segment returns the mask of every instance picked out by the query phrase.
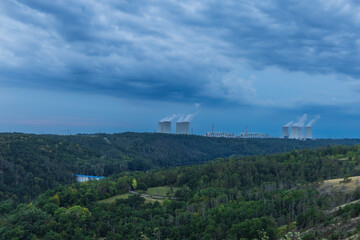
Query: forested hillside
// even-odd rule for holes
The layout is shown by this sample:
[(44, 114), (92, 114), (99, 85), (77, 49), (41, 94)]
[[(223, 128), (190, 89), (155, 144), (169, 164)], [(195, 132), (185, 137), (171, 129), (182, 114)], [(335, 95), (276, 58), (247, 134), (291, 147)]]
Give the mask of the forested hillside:
[[(62, 186), (47, 191), (31, 203), (17, 204), (10, 200), (0, 203), (0, 235), (2, 239), (182, 239), (268, 239), (279, 239), (289, 232), (299, 232), (299, 239), (307, 240), (314, 239), (346, 239), (359, 233), (360, 204), (355, 202), (345, 207), (337, 208), (337, 206), (360, 199), (360, 182), (355, 182), (356, 190), (335, 192), (321, 188), (324, 179), (341, 178), (344, 185), (352, 181), (349, 176), (360, 175), (360, 146), (349, 147), (335, 146), (314, 150), (303, 150), (264, 156), (234, 157), (213, 160), (201, 165), (186, 166), (140, 172), (123, 172), (105, 180)], [(169, 191), (176, 199), (161, 200), (145, 199), (136, 194), (128, 193), (129, 187), (138, 192), (145, 191), (151, 187), (168, 187)]]
[(324, 140), (304, 141), (277, 139), (238, 139), (208, 138), (199, 136), (169, 135), (165, 134), (133, 133), (64, 136), (54, 135), (38, 135), (14, 133), (2, 133), (0, 137), (0, 200), (12, 199), (20, 201), (28, 201), (44, 191), (62, 184), (75, 182), (74, 173), (104, 176), (108, 176), (130, 170), (138, 170), (142, 171), (164, 167), (187, 165), (197, 163), (202, 163), (220, 157), (226, 157), (234, 155), (260, 155), (304, 148), (312, 148), (334, 144), (352, 145), (360, 142), (360, 140)]
[(313, 148), (337, 144), (344, 145), (351, 145), (360, 144), (360, 139), (336, 139), (338, 140), (325, 139), (302, 141), (297, 140), (273, 138), (271, 139), (247, 139), (225, 138), (214, 138), (192, 135), (158, 134), (156, 133), (123, 133), (119, 134), (107, 134), (85, 135), (63, 136), (52, 136), (56, 138), (59, 137), (80, 145), (97, 151), (107, 157), (117, 158), (122, 157), (124, 153), (133, 160), (128, 166), (129, 170), (147, 170), (156, 167), (167, 167), (200, 163), (220, 157), (228, 157), (232, 155), (239, 155), (243, 156), (254, 155), (260, 155), (283, 152), (305, 148)]

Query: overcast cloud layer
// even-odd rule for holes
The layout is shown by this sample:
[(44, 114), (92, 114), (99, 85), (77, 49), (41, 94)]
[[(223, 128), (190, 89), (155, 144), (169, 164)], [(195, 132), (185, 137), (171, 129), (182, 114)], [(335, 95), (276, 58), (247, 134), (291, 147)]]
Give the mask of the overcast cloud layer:
[(250, 106), (293, 109), (299, 108), (299, 112), (310, 106), (341, 107), (352, 105), (347, 111), (357, 115), (356, 104), (360, 103), (359, 91), (360, 57), (360, 4), (350, 0), (316, 0), (308, 1), (276, 0), (260, 1), (246, 0), (198, 1), (142, 0), (130, 1), (108, 0), (51, 1), (45, 0), (2, 0), (0, 6), (0, 87), (42, 89), (98, 94), (124, 99), (140, 99), (153, 101), (199, 103), (204, 106)]
[(238, 71), (245, 68), (260, 71), (272, 66), (283, 71), (297, 71), (309, 74), (334, 74), (354, 83), (360, 72), (359, 48), (360, 44), (360, 7), (353, 1), (330, 1), (326, 0), (298, 1), (192, 1), (119, 1), (115, 0), (51, 1), (44, 0), (20, 1), (5, 0), (0, 2), (0, 69), (2, 77), (1, 82), (11, 85), (17, 84), (39, 87), (68, 89), (99, 92), (115, 96), (171, 100), (176, 101), (236, 101), (242, 103), (251, 103), (257, 90), (252, 86), (252, 77), (262, 82), (268, 79), (258, 79), (254, 76), (243, 76)]

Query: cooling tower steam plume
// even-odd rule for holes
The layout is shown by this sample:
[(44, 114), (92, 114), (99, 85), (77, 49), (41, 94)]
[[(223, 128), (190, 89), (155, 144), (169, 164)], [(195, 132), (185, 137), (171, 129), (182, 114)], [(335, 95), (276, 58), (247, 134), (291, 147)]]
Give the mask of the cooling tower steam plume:
[(305, 122), (307, 118), (307, 114), (303, 114), (299, 119), (297, 123), (296, 121), (295, 125), (294, 123), (293, 126), (302, 127), (305, 125)]
[(307, 127), (311, 127), (320, 117), (318, 114), (316, 117), (309, 122), (306, 126)]
[(189, 114), (185, 117), (183, 121), (185, 122), (189, 122), (193, 120), (193, 118), (199, 113), (192, 113), (194, 114)]
[(179, 122), (188, 122), (192, 121), (194, 117), (199, 113), (197, 111), (196, 113), (184, 115), (184, 114), (180, 116), (180, 118), (176, 121)]
[(285, 125), (283, 126), (285, 127), (289, 127), (295, 122), (291, 121), (289, 122)]
[(176, 121), (179, 122), (183, 122), (183, 121), (185, 117), (185, 115), (184, 114), (180, 114), (182, 115), (178, 115), (180, 116), (178, 120)]
[(168, 116), (164, 118), (161, 120), (159, 121), (162, 122), (171, 121), (175, 119), (175, 118), (179, 116), (179, 114), (173, 114), (170, 116)]

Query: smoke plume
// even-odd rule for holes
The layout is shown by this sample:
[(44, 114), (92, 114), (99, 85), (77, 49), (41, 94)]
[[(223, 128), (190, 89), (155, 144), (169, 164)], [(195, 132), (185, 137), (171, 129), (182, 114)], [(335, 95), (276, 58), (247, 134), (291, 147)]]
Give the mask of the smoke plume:
[(193, 120), (193, 118), (199, 113), (192, 113), (194, 114), (189, 114), (185, 117), (184, 121), (187, 122), (189, 122)]
[(196, 113), (184, 115), (184, 114), (180, 116), (180, 118), (176, 121), (179, 122), (188, 122), (192, 121), (194, 117), (199, 113), (197, 111)]
[(295, 123), (291, 126), (303, 127), (305, 124), (305, 122), (307, 118), (307, 114), (303, 114), (298, 120), (299, 121)]
[(168, 116), (164, 118), (161, 120), (160, 121), (160, 122), (171, 121), (178, 117), (180, 115), (178, 114), (173, 114), (170, 116)]
[(293, 123), (293, 121), (292, 121), (288, 122), (288, 123), (283, 126), (285, 127), (290, 127)]
[(318, 115), (313, 119), (305, 126), (310, 127), (321, 117)]

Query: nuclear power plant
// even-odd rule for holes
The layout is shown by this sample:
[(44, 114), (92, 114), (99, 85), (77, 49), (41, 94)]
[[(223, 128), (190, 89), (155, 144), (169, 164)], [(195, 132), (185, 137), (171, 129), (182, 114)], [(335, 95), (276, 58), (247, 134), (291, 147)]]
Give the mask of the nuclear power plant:
[[(320, 117), (321, 116), (317, 116), (313, 119), (304, 127), (307, 116), (305, 113), (301, 118), (299, 118), (298, 122), (295, 123), (292, 121), (288, 123), (282, 127), (282, 138), (299, 139), (297, 140), (309, 139), (313, 139), (312, 136), (312, 126)], [(289, 133), (289, 128), (291, 129), (290, 134)], [(303, 133), (304, 130), (304, 135)]]
[(291, 126), (291, 129), (289, 138), (293, 139), (296, 138), (297, 132), (297, 127), (295, 126)]
[(288, 138), (293, 139), (303, 139), (303, 134), (302, 127), (296, 126), (298, 125), (293, 125), (291, 128), (290, 137)]
[(182, 134), (189, 135), (190, 133), (190, 122), (177, 122), (176, 125), (176, 134)]
[(307, 139), (312, 139), (312, 127), (311, 126), (307, 126), (305, 127), (305, 131), (304, 138)]
[(171, 134), (172, 132), (171, 125), (171, 121), (160, 121), (158, 124), (158, 133), (162, 133)]
[(283, 126), (282, 129), (282, 138), (289, 138), (289, 127), (287, 126)]
[(182, 134), (189, 135), (190, 133), (190, 123), (193, 118), (198, 114), (196, 113), (192, 114), (182, 115), (178, 114), (174, 114), (170, 116), (166, 117), (158, 122), (158, 133), (162, 133), (171, 134), (172, 132), (171, 125), (173, 120), (178, 119), (176, 123), (176, 129), (175, 133), (178, 134)]
[[(302, 140), (313, 139), (312, 131), (312, 127), (315, 122), (321, 117), (317, 116), (310, 121), (305, 125), (308, 115), (304, 114), (298, 118), (297, 122), (291, 121), (286, 124), (282, 126), (282, 133), (281, 137), (285, 139), (291, 139)], [(176, 127), (175, 134), (186, 135), (192, 134), (192, 129), (190, 133), (190, 123), (197, 113), (192, 114), (174, 114), (170, 116), (164, 118), (158, 122), (158, 133), (172, 134), (172, 122), (176, 120)], [(214, 132), (214, 124), (212, 127), (212, 132), (208, 132), (203, 135), (209, 137), (239, 138), (271, 138), (271, 136), (267, 134), (255, 133), (248, 133), (246, 124), (246, 131), (241, 133), (237, 137), (234, 133)]]

